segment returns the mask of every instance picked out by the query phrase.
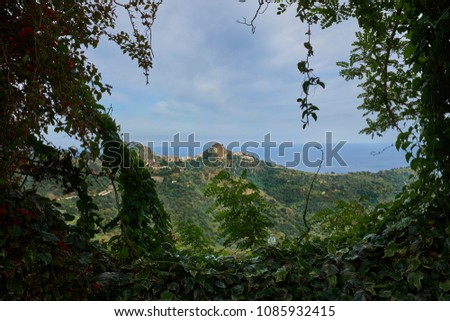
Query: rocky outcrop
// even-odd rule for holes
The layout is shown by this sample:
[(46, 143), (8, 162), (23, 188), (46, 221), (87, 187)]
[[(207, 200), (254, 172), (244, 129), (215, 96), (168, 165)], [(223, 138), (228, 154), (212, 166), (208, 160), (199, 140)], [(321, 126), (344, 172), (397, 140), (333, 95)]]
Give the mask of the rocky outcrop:
[(228, 167), (232, 165), (233, 156), (232, 152), (226, 149), (222, 144), (218, 143), (214, 143), (214, 144), (204, 150), (202, 154), (203, 162), (206, 166), (217, 167), (221, 167), (226, 166)]

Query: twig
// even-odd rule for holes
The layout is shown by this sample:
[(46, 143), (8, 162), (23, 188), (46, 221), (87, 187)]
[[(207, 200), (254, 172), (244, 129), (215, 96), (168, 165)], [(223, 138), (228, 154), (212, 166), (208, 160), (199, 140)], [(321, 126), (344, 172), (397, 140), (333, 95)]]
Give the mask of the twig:
[[(236, 21), (237, 23), (252, 27), (252, 33), (255, 33), (256, 29), (256, 27), (254, 24), (255, 21), (258, 16), (258, 15), (263, 14), (265, 13), (271, 1), (272, 0), (258, 0), (259, 6), (256, 11), (254, 16), (250, 22), (249, 24), (244, 16), (242, 19), (244, 20), (240, 21), (238, 20)], [(263, 8), (263, 7), (265, 3), (265, 8)]]
[(387, 150), (395, 146), (393, 145), (395, 144), (390, 144), (390, 145), (384, 148), (380, 151), (371, 151), (371, 156), (376, 156), (380, 155), (386, 151)]

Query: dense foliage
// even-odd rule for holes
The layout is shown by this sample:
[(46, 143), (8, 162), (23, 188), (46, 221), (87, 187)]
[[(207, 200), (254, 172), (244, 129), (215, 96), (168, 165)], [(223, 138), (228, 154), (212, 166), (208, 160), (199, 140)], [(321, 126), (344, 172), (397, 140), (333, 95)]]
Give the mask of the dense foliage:
[(219, 223), (219, 235), (224, 238), (224, 246), (234, 244), (238, 248), (245, 249), (266, 243), (269, 236), (268, 228), (273, 227), (273, 216), (270, 212), (271, 206), (265, 199), (256, 185), (246, 179), (246, 171), (243, 172), (239, 178), (232, 178), (230, 173), (226, 171), (220, 171), (205, 188), (204, 192), (205, 196), (214, 197), (215, 201), (209, 210), (213, 212), (215, 221)]
[[(157, 185), (158, 194), (166, 209), (170, 213), (172, 221), (176, 224), (189, 218), (197, 225), (202, 228), (205, 236), (216, 240), (216, 244), (220, 243), (216, 233), (218, 225), (208, 210), (212, 205), (212, 199), (203, 194), (204, 187), (220, 172), (220, 168), (204, 167), (200, 169), (190, 168), (180, 170), (176, 168), (159, 170), (154, 171), (154, 177), (160, 181)], [(309, 185), (314, 177), (314, 173), (308, 173), (282, 167), (271, 167), (262, 164), (256, 168), (247, 169), (247, 180), (251, 181), (260, 191), (266, 200), (271, 206), (271, 212), (274, 216), (274, 226), (270, 228), (270, 235), (281, 238), (285, 235), (295, 236), (304, 229), (301, 214), (305, 206)], [(396, 169), (377, 173), (361, 172), (342, 175), (322, 174), (317, 177), (314, 187), (309, 197), (309, 214), (329, 208), (333, 208), (338, 200), (357, 201), (363, 198), (366, 209), (373, 207), (380, 202), (391, 201), (410, 180), (411, 171), (407, 169)], [(229, 168), (238, 178), (244, 169), (238, 167)], [(179, 229), (175, 226), (174, 232), (178, 233)], [(179, 239), (183, 239), (182, 234)]]
[[(102, 36), (115, 42), (147, 72), (151, 65), (151, 48), (148, 35), (160, 1), (132, 1), (123, 3), (115, 1), (4, 1), (0, 9), (1, 51), (0, 128), (3, 133), (0, 137), (1, 245), (2, 249), (0, 260), (2, 298), (46, 299), (90, 298), (93, 273), (99, 272), (95, 257), (102, 255), (105, 262), (110, 262), (112, 254), (122, 262), (149, 253), (157, 255), (173, 244), (169, 232), (170, 224), (166, 213), (159, 202), (150, 173), (144, 169), (137, 156), (132, 154), (120, 139), (118, 127), (98, 101), (111, 88), (101, 82), (101, 75), (87, 59), (85, 51), (96, 47)], [(116, 218), (107, 224), (102, 224), (98, 206), (89, 192), (89, 178), (102, 176), (117, 180), (121, 194), (120, 207)], [(75, 218), (60, 212), (57, 204), (41, 198), (33, 190), (25, 191), (28, 181), (38, 182), (44, 179), (53, 179), (68, 192), (77, 192), (77, 224), (66, 224)], [(81, 150), (56, 148), (47, 138), (50, 130), (61, 132), (80, 141)], [(119, 227), (120, 235), (110, 241), (110, 252), (93, 241), (96, 233)], [(134, 31), (131, 35), (116, 29), (117, 9), (128, 13)], [(96, 159), (104, 163), (100, 171), (91, 166)], [(67, 287), (74, 288), (74, 293), (67, 293)], [(135, 11), (143, 13), (135, 18)]]
[[(0, 113), (0, 248), (0, 299), (236, 299), (297, 300), (331, 299), (450, 300), (450, 163), (448, 149), (450, 141), (450, 71), (450, 8), (447, 0), (352, 1), (345, 5), (337, 1), (288, 1), (297, 5), (298, 18), (307, 26), (307, 58), (298, 64), (298, 69), (305, 76), (300, 101), (305, 128), (311, 119), (317, 120), (318, 107), (311, 103), (311, 87), (325, 85), (314, 73), (308, 58), (313, 54), (314, 35), (310, 27), (316, 23), (327, 29), (346, 18), (357, 18), (360, 28), (349, 62), (341, 62), (344, 78), (361, 80), (362, 108), (368, 117), (367, 134), (381, 134), (389, 128), (399, 131), (396, 147), (404, 150), (417, 177), (392, 201), (369, 208), (359, 202), (338, 202), (334, 208), (316, 213), (310, 219), (311, 228), (308, 234), (292, 235), (275, 244), (261, 245), (244, 254), (227, 256), (212, 252), (179, 251), (170, 230), (170, 220), (159, 199), (150, 173), (120, 139), (117, 126), (97, 100), (111, 88), (101, 82), (100, 74), (84, 55), (85, 48), (94, 48), (103, 35), (115, 42), (143, 68), (146, 75), (151, 65), (151, 47), (147, 36), (161, 1), (5, 1), (1, 8)], [(44, 179), (53, 179), (68, 192), (75, 191), (78, 196), (76, 217), (60, 211), (57, 203), (26, 189), (28, 181), (38, 182)], [(113, 184), (119, 203), (116, 217), (105, 222), (89, 190), (89, 178), (106, 177)], [(48, 142), (45, 134), (53, 128), (79, 140), (83, 150), (60, 150)], [(133, 31), (131, 35), (115, 30), (116, 8), (129, 14)], [(120, 231), (105, 247), (95, 240), (97, 234), (111, 229)], [(232, 195), (233, 201), (260, 194), (256, 193)], [(233, 183), (251, 188), (237, 178), (224, 177)], [(143, 33), (137, 26), (136, 16), (142, 18)], [(94, 160), (103, 162), (98, 172), (93, 165)], [(279, 13), (290, 7), (281, 3)], [(219, 199), (227, 196), (217, 189)]]
[[(178, 247), (194, 249), (198, 252), (213, 245), (218, 246), (224, 241), (218, 235), (219, 225), (210, 210), (215, 200), (204, 195), (204, 190), (224, 168), (218, 167), (180, 167), (174, 163), (167, 166), (153, 169), (152, 176), (156, 181), (156, 190), (174, 226), (173, 231), (178, 243)], [(278, 239), (287, 236), (297, 235), (305, 229), (302, 214), (308, 195), (309, 184), (314, 180), (314, 174), (278, 166), (269, 166), (262, 163), (256, 168), (243, 168), (239, 166), (239, 155), (234, 155), (235, 165), (227, 169), (237, 178), (246, 170), (246, 180), (252, 182), (264, 199), (270, 206), (270, 211), (273, 216), (273, 225), (269, 230), (271, 236)], [(395, 197), (411, 179), (412, 171), (405, 168), (382, 171), (376, 173), (360, 172), (341, 174), (321, 174), (316, 178), (313, 189), (309, 195), (309, 210), (307, 214), (316, 213), (315, 217), (321, 217), (321, 213), (328, 213), (344, 199), (348, 202), (357, 202), (363, 210), (368, 211), (379, 203), (392, 201)], [(89, 193), (99, 208), (99, 213), (104, 223), (112, 220), (118, 212), (114, 187), (108, 178), (89, 179)], [(74, 193), (64, 195), (62, 189), (51, 181), (42, 181), (37, 186), (37, 193), (57, 201), (61, 205), (60, 210), (76, 216), (78, 196)], [(314, 219), (314, 226), (325, 232), (327, 227), (325, 222), (320, 223)], [(99, 238), (105, 240), (118, 231), (112, 230), (105, 235), (99, 235)], [(348, 225), (353, 221), (353, 211), (347, 211)]]

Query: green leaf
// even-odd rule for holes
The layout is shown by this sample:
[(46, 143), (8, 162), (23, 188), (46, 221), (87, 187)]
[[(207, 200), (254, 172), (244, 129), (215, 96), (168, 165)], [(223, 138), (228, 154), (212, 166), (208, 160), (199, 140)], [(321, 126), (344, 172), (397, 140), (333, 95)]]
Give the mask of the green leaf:
[(162, 301), (172, 301), (174, 298), (174, 294), (172, 292), (168, 291), (164, 291), (161, 293), (161, 297), (160, 297)]
[(335, 286), (336, 288), (337, 282), (337, 277), (336, 275), (332, 275), (328, 277), (327, 276), (327, 280), (330, 286), (334, 288)]
[(337, 61), (339, 62), (336, 62), (336, 65), (342, 68), (348, 68), (349, 66), (348, 62), (341, 61)]
[(410, 272), (407, 277), (407, 280), (410, 285), (415, 287), (417, 290), (421, 290), (422, 286), (421, 282), (424, 276), (422, 272), (418, 271), (414, 271), (416, 272)]
[(411, 152), (407, 152), (405, 155), (405, 158), (408, 163), (409, 163), (409, 162), (412, 157), (412, 153)]
[(439, 284), (439, 288), (445, 292), (450, 292), (450, 280), (448, 280), (444, 282), (440, 282)]
[(306, 61), (302, 61), (298, 63), (297, 66), (300, 73), (306, 73), (308, 70), (306, 66)]
[(285, 265), (281, 267), (275, 272), (276, 280), (276, 282), (281, 282), (285, 280), (287, 275), (290, 270), (290, 266), (286, 265)]
[(421, 262), (416, 258), (412, 258), (414, 259), (408, 260), (408, 271), (414, 271), (420, 266)]
[(309, 90), (310, 83), (309, 81), (305, 81), (304, 83), (303, 81), (302, 87), (305, 94), (308, 94)]
[(216, 280), (215, 285), (217, 287), (223, 289), (227, 288), (226, 284), (219, 280)]
[(231, 288), (231, 293), (235, 296), (239, 297), (239, 299), (243, 299), (243, 297), (241, 297), (241, 293), (242, 294), (244, 290), (244, 286), (240, 284), (238, 285), (237, 285)]
[(404, 55), (405, 59), (407, 59), (411, 57), (415, 51), (416, 50), (416, 46), (411, 42), (409, 42), (404, 51)]
[(381, 290), (379, 294), (380, 297), (387, 299), (391, 297), (392, 297), (392, 291), (390, 290)]
[(395, 256), (399, 249), (399, 246), (396, 244), (392, 242), (390, 242), (385, 248), (384, 253), (384, 257), (386, 258)]
[(268, 268), (266, 267), (262, 268), (260, 268), (255, 271), (254, 276), (258, 277), (261, 276), (268, 271)]
[(49, 253), (39, 253), (38, 255), (37, 253), (37, 258), (41, 260), (46, 265), (50, 264), (52, 260), (52, 255)]
[(242, 295), (236, 295), (232, 294), (231, 297), (233, 301), (240, 301), (245, 300), (245, 297)]
[(399, 136), (398, 139), (396, 141), (395, 146), (397, 150), (401, 150), (400, 149), (402, 143), (402, 141)]

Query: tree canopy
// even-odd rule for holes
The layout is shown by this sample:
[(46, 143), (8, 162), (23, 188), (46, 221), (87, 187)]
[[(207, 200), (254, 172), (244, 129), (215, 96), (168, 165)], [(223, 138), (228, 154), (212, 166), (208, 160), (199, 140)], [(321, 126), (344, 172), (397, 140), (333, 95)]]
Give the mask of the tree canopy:
[[(106, 110), (97, 103), (105, 93), (110, 93), (111, 87), (101, 81), (101, 74), (86, 56), (86, 51), (95, 49), (100, 41), (107, 39), (118, 44), (125, 54), (136, 60), (147, 76), (152, 64), (152, 56), (150, 40), (151, 27), (161, 1), (3, 1), (1, 9), (1, 70), (2, 86), (0, 94), (2, 108), (1, 113), (0, 130), (5, 134), (1, 136), (1, 149), (2, 168), (0, 174), (0, 181), (5, 184), (11, 184), (16, 173), (33, 175), (34, 164), (29, 154), (33, 150), (35, 160), (47, 152), (40, 150), (38, 146), (51, 146), (46, 137), (49, 131), (62, 132), (80, 141), (83, 148), (97, 158), (99, 151), (98, 145), (105, 135), (105, 131), (111, 130), (105, 122)], [(123, 30), (117, 30), (116, 21), (120, 10), (129, 15), (133, 33), (128, 33)]]
[(224, 245), (236, 244), (238, 248), (245, 249), (250, 248), (258, 244), (262, 244), (266, 243), (269, 236), (268, 228), (273, 226), (272, 217), (269, 211), (271, 207), (269, 203), (264, 199), (256, 185), (246, 180), (246, 172), (244, 171), (239, 178), (232, 178), (230, 173), (225, 171), (220, 171), (206, 187), (204, 191), (204, 195), (214, 197), (215, 201), (210, 210), (214, 212), (215, 220), (221, 223), (219, 229), (221, 236), (225, 238)]

